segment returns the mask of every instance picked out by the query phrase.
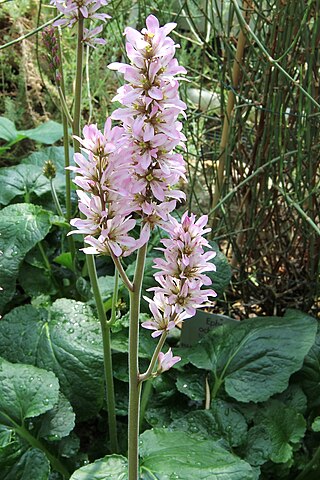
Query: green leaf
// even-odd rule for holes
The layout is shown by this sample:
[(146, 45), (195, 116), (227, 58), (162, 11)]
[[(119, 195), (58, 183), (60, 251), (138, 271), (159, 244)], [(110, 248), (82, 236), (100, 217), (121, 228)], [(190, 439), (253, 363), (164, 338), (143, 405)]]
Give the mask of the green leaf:
[[(26, 164), (40, 167), (42, 168), (46, 160), (50, 160), (54, 163), (57, 169), (57, 173), (64, 176), (65, 172), (65, 160), (64, 147), (48, 147), (32, 153), (21, 161), (21, 164)], [(73, 157), (73, 149), (69, 147), (69, 151), (70, 161)]]
[(253, 466), (258, 466), (262, 465), (267, 462), (271, 455), (272, 451), (272, 444), (269, 433), (264, 425), (258, 425), (252, 427), (248, 432), (244, 458), (248, 462)]
[(26, 445), (19, 436), (17, 436), (13, 429), (7, 427), (3, 425), (0, 425), (0, 468), (4, 470), (4, 467), (12, 465), (16, 463), (21, 456), (27, 449)]
[(12, 199), (18, 196), (23, 196), (35, 193), (38, 197), (51, 190), (49, 180), (42, 174), (42, 168), (29, 165), (20, 164), (12, 167), (5, 167), (0, 169), (0, 181), (2, 186), (0, 192), (0, 203), (3, 205), (8, 205)]
[(212, 263), (216, 266), (216, 272), (208, 272), (206, 273), (212, 281), (212, 287), (216, 292), (220, 296), (221, 296), (230, 283), (231, 277), (231, 268), (228, 261), (226, 257), (220, 250), (218, 245), (214, 241), (209, 241), (209, 243), (215, 252), (217, 252), (216, 256), (212, 259)]
[(9, 360), (33, 364), (54, 372), (58, 377), (62, 393), (68, 398), (80, 419), (86, 419), (96, 414), (101, 408), (104, 394), (103, 385), (103, 357), (99, 322), (93, 316), (90, 308), (83, 303), (67, 299), (58, 299), (48, 310), (41, 308), (36, 308), (29, 305), (16, 308), (4, 317), (0, 323), (0, 353)]
[(72, 271), (74, 270), (72, 256), (70, 252), (65, 252), (61, 254), (53, 259), (54, 262), (59, 264), (67, 268)]
[(320, 416), (319, 416), (315, 418), (311, 426), (312, 430), (315, 432), (320, 432)]
[(198, 410), (189, 413), (183, 417), (171, 423), (169, 429), (184, 431), (193, 434), (201, 435), (204, 439), (211, 438), (214, 440), (220, 440), (222, 437), (230, 447), (237, 447), (241, 445), (245, 442), (247, 433), (247, 424), (243, 415), (228, 403), (221, 400), (215, 400), (210, 410)]
[(18, 462), (11, 467), (4, 469), (1, 476), (1, 480), (48, 480), (50, 472), (50, 465), (48, 460), (45, 454), (41, 451), (37, 449), (33, 448), (26, 451), (21, 457)]
[(62, 125), (50, 120), (44, 123), (33, 129), (17, 131), (13, 122), (8, 119), (4, 117), (0, 117), (0, 138), (5, 140), (9, 142), (13, 142), (28, 138), (38, 142), (51, 145), (60, 139), (63, 135), (63, 130)]
[(15, 285), (18, 274), (20, 264), (27, 252), (46, 236), (50, 229), (51, 225), (50, 219), (52, 214), (37, 206), (30, 204), (17, 204), (10, 205), (0, 211), (0, 230), (1, 234), (0, 239), (0, 285), (4, 288), (0, 293), (0, 312), (3, 311), (3, 307), (12, 299), (15, 291)]
[(13, 141), (17, 138), (18, 134), (18, 133), (13, 122), (8, 119), (4, 117), (0, 117), (0, 138), (9, 142)]
[(149, 430), (140, 435), (140, 456), (142, 457), (141, 466), (142, 471), (147, 468), (158, 480), (188, 479), (207, 480), (253, 480), (253, 474), (250, 465), (221, 447), (216, 442), (183, 432), (160, 429), (158, 430)]
[(299, 373), (299, 377), (301, 380), (302, 387), (308, 399), (308, 403), (309, 407), (314, 408), (320, 406), (320, 325), (319, 323), (318, 330), (314, 344), (305, 358), (303, 366)]
[(181, 372), (178, 372), (177, 377), (176, 385), (178, 390), (179, 391), (189, 397), (192, 401), (203, 402), (205, 399), (205, 391), (206, 387), (205, 385), (206, 373), (197, 371), (196, 372), (185, 371)]
[(317, 325), (316, 319), (297, 311), (286, 317), (265, 317), (249, 319), (238, 324), (219, 327), (211, 332), (194, 348), (189, 352), (189, 360), (197, 367), (212, 371), (216, 381), (213, 392), (215, 396), (220, 386), (224, 383), (226, 392), (232, 397), (243, 402), (258, 402), (267, 400), (272, 395), (284, 391), (292, 374), (301, 368), (305, 356), (310, 349), (314, 341)]
[(269, 436), (269, 440), (271, 447), (269, 455), (270, 460), (276, 463), (285, 463), (292, 459), (293, 453), (293, 449), (292, 445), (299, 443), (303, 437), (306, 429), (306, 422), (302, 415), (296, 412), (295, 410), (284, 405), (280, 402), (275, 400), (271, 400), (260, 411), (256, 418), (257, 425), (265, 429)]
[(38, 432), (38, 436), (46, 439), (50, 441), (54, 441), (59, 440), (69, 435), (69, 434), (73, 429), (75, 425), (75, 415), (73, 411), (72, 407), (69, 401), (60, 393), (58, 403), (54, 407), (39, 418), (40, 422), (41, 422), (39, 431)]
[(62, 125), (54, 121), (50, 120), (46, 122), (33, 129), (25, 130), (21, 130), (23, 131), (17, 133), (23, 134), (26, 137), (37, 142), (50, 145), (61, 139), (63, 136), (63, 129)]
[(70, 479), (71, 480), (127, 480), (128, 476), (127, 471), (127, 460), (125, 457), (118, 455), (111, 455), (95, 461), (94, 463), (85, 466), (75, 471), (72, 475)]
[(25, 292), (31, 297), (36, 297), (42, 294), (53, 295), (57, 293), (57, 289), (53, 283), (52, 278), (49, 271), (42, 268), (38, 268), (23, 262), (20, 268), (18, 277), (19, 283)]
[(53, 373), (35, 367), (31, 365), (12, 364), (3, 359), (0, 359), (0, 382), (2, 389), (0, 395), (0, 421), (4, 424), (11, 426), (15, 424), (21, 425), (25, 419), (38, 416), (54, 407), (58, 400), (59, 388), (59, 384), (57, 379)]

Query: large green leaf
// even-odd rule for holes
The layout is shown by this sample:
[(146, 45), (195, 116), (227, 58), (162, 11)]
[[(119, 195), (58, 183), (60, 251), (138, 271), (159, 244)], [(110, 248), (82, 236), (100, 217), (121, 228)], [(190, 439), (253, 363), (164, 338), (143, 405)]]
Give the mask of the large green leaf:
[(33, 448), (26, 451), (21, 457), (18, 462), (11, 467), (5, 468), (1, 473), (1, 480), (48, 480), (50, 472), (50, 465), (48, 460), (45, 454), (41, 451), (37, 449)]
[(47, 144), (51, 145), (60, 139), (63, 135), (63, 130), (62, 125), (50, 120), (44, 123), (33, 129), (17, 131), (15, 127), (14, 123), (8, 119), (4, 117), (0, 117), (0, 138), (5, 140), (11, 143), (27, 138), (31, 139), (40, 143)]
[(8, 205), (12, 199), (18, 196), (24, 196), (34, 193), (38, 196), (50, 191), (50, 181), (42, 174), (42, 168), (29, 165), (22, 165), (16, 165), (16, 166), (1, 168), (0, 171), (0, 181), (1, 185), (0, 196), (0, 203), (3, 205)]
[(54, 407), (58, 400), (59, 390), (59, 384), (57, 379), (53, 373), (35, 367), (31, 365), (14, 364), (10, 363), (3, 359), (0, 359), (0, 382), (1, 386), (0, 399), (0, 422), (6, 425), (13, 426), (16, 424), (21, 425), (25, 419), (38, 416)]
[(119, 455), (110, 455), (112, 456), (107, 456), (77, 470), (71, 476), (70, 480), (127, 480), (127, 459)]
[(176, 479), (184, 480), (188, 479), (207, 480), (253, 480), (253, 473), (249, 464), (229, 452), (210, 439), (204, 439), (198, 436), (189, 434), (185, 432), (173, 431), (169, 431), (165, 429), (149, 430), (143, 433), (140, 437), (140, 456), (142, 457), (141, 466), (142, 472), (145, 468), (152, 473), (157, 480), (171, 480)]
[(46, 236), (50, 229), (51, 225), (51, 213), (37, 206), (30, 204), (17, 204), (10, 205), (0, 211), (0, 230), (1, 234), (0, 239), (0, 285), (3, 289), (0, 293), (0, 312), (3, 311), (3, 307), (12, 299), (15, 291), (15, 285), (18, 274), (20, 264), (27, 252)]
[(256, 465), (264, 464), (268, 459), (276, 463), (285, 463), (292, 459), (293, 453), (293, 446), (299, 443), (303, 437), (306, 429), (306, 421), (300, 413), (276, 400), (271, 400), (259, 411), (255, 418), (256, 425), (249, 430), (248, 437), (248, 441), (246, 449), (246, 459)]
[(287, 317), (265, 317), (249, 319), (235, 325), (225, 325), (212, 331), (194, 348), (189, 353), (189, 360), (197, 367), (212, 371), (215, 378), (214, 394), (224, 382), (226, 392), (232, 397), (243, 402), (255, 402), (264, 401), (274, 394), (284, 391), (292, 374), (301, 368), (305, 356), (313, 344), (315, 338), (317, 323), (315, 319), (301, 312), (292, 311)]
[(44, 414), (39, 418), (40, 428), (38, 432), (38, 436), (53, 441), (59, 440), (69, 435), (69, 434), (73, 429), (75, 425), (75, 415), (73, 411), (72, 407), (69, 401), (60, 393), (58, 401), (56, 405), (50, 410)]
[(10, 142), (14, 141), (17, 137), (18, 133), (13, 122), (10, 120), (4, 117), (0, 117), (0, 139), (6, 140), (6, 141)]
[(61, 390), (71, 403), (76, 413), (82, 420), (94, 415), (100, 410), (103, 400), (103, 358), (99, 323), (93, 316), (90, 308), (83, 303), (67, 299), (59, 299), (47, 310), (34, 307), (30, 305), (16, 308), (4, 317), (0, 323), (0, 353), (9, 360), (33, 364), (54, 372), (59, 379)]
[(299, 375), (301, 379), (303, 389), (307, 396), (309, 406), (313, 408), (320, 406), (320, 325), (319, 325), (317, 334), (316, 339), (314, 344), (305, 358), (303, 366)]
[(246, 439), (247, 429), (247, 424), (242, 414), (229, 404), (221, 400), (215, 400), (210, 410), (197, 410), (189, 413), (183, 417), (173, 422), (169, 428), (175, 430), (185, 431), (192, 434), (196, 433), (204, 438), (210, 438), (214, 440), (220, 440), (222, 437), (230, 447), (236, 447), (244, 443)]
[(62, 125), (54, 121), (50, 120), (46, 122), (33, 129), (25, 130), (18, 132), (22, 134), (26, 137), (37, 142), (44, 144), (51, 145), (63, 137), (63, 129)]
[[(33, 152), (27, 157), (22, 160), (21, 164), (33, 165), (42, 168), (46, 160), (51, 160), (57, 168), (57, 172), (64, 176), (65, 170), (65, 160), (64, 147), (55, 147), (47, 147), (42, 149), (38, 151)], [(73, 158), (73, 150), (71, 147), (69, 149), (70, 163)]]

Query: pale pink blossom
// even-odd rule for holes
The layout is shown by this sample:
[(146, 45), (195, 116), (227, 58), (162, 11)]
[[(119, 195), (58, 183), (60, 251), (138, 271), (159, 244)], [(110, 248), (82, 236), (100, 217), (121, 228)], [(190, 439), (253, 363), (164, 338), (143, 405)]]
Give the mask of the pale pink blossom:
[(173, 356), (173, 354), (171, 348), (169, 348), (168, 352), (165, 354), (162, 352), (159, 353), (158, 360), (158, 373), (161, 373), (168, 370), (178, 362), (182, 359), (178, 356)]

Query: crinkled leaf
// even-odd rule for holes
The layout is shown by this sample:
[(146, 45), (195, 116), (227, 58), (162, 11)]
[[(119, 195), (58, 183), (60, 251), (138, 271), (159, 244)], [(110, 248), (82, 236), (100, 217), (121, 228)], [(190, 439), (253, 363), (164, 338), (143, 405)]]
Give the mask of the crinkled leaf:
[(188, 479), (207, 480), (253, 480), (253, 475), (252, 470), (249, 464), (229, 452), (210, 439), (204, 439), (198, 436), (189, 434), (185, 432), (171, 431), (164, 429), (146, 430), (140, 437), (140, 446), (141, 466), (142, 470), (146, 467), (158, 480), (168, 480), (177, 479), (184, 480)]
[(50, 190), (50, 181), (42, 174), (42, 168), (29, 165), (20, 164), (12, 167), (5, 167), (0, 169), (0, 181), (1, 183), (0, 200), (1, 205), (8, 205), (12, 199), (18, 196), (24, 197), (25, 194), (30, 194), (35, 193), (38, 197)]
[(31, 305), (16, 308), (6, 315), (0, 323), (0, 354), (11, 360), (34, 364), (40, 367), (53, 371), (59, 379), (61, 390), (71, 403), (77, 415), (83, 420), (96, 414), (100, 410), (103, 400), (103, 358), (99, 323), (93, 316), (90, 308), (83, 303), (67, 299), (59, 299), (47, 310), (30, 306)]
[(53, 283), (52, 278), (49, 271), (42, 268), (38, 268), (23, 262), (19, 269), (19, 273), (18, 277), (19, 283), (23, 289), (28, 295), (32, 297), (36, 297), (42, 294), (53, 295), (57, 293), (57, 289)]
[(247, 428), (247, 424), (242, 414), (229, 404), (221, 400), (215, 400), (210, 410), (198, 410), (191, 412), (175, 421), (170, 425), (170, 429), (185, 431), (191, 434), (201, 435), (204, 439), (211, 438), (214, 440), (220, 440), (222, 437), (230, 447), (236, 447), (243, 444), (246, 440)]
[(78, 452), (80, 447), (80, 440), (78, 436), (73, 432), (72, 432), (66, 437), (62, 438), (58, 445), (59, 449), (59, 455), (66, 458), (71, 458), (75, 456)]
[(1, 473), (1, 480), (48, 480), (50, 472), (50, 465), (48, 460), (45, 454), (41, 451), (37, 449), (33, 448), (26, 451), (21, 457), (18, 462), (11, 467), (4, 469)]
[(73, 429), (75, 425), (75, 415), (71, 405), (67, 398), (60, 393), (58, 402), (53, 408), (40, 417), (40, 428), (38, 432), (38, 436), (45, 438), (48, 440), (55, 441), (67, 436)]
[(127, 464), (127, 460), (125, 457), (118, 455), (111, 455), (95, 461), (94, 463), (82, 467), (74, 472), (69, 480), (127, 480), (128, 476), (127, 471), (128, 469)]
[(280, 393), (287, 387), (290, 376), (300, 368), (306, 355), (314, 342), (317, 325), (316, 319), (297, 311), (286, 317), (265, 317), (249, 319), (238, 324), (222, 326), (211, 332), (195, 347), (189, 352), (189, 360), (197, 367), (213, 371), (214, 377), (218, 379), (218, 385), (224, 383), (226, 391), (231, 397), (243, 402), (257, 402), (266, 400), (275, 393)]
[(20, 264), (27, 252), (46, 236), (50, 229), (51, 225), (51, 213), (37, 206), (30, 204), (17, 204), (10, 205), (0, 211), (0, 285), (3, 289), (0, 293), (0, 312), (3, 311), (3, 307), (12, 299), (15, 291), (15, 285), (18, 274)]
[(320, 406), (320, 327), (319, 325), (314, 345), (312, 347), (306, 356), (304, 362), (301, 372), (299, 372), (299, 377), (301, 378), (302, 384), (303, 389), (307, 396), (309, 406), (313, 408)]
[(1, 386), (0, 399), (0, 422), (6, 425), (12, 426), (14, 422), (21, 425), (25, 419), (38, 416), (54, 407), (58, 400), (59, 390), (59, 384), (55, 375), (51, 372), (37, 368), (31, 365), (13, 364), (8, 362), (4, 359), (0, 359), (0, 382)]
[(197, 372), (184, 371), (178, 372), (177, 377), (176, 386), (179, 391), (189, 397), (192, 401), (203, 402), (205, 399), (206, 384), (205, 386), (206, 378), (206, 373), (198, 371)]
[(272, 453), (272, 444), (269, 433), (264, 425), (258, 425), (252, 427), (248, 432), (244, 458), (253, 466), (258, 466), (262, 465), (268, 461)]
[(282, 402), (289, 407), (304, 415), (307, 409), (307, 398), (299, 384), (291, 384), (286, 390), (280, 394), (277, 395), (273, 398)]
[(306, 428), (306, 422), (302, 415), (291, 408), (286, 406), (280, 402), (275, 400), (270, 400), (259, 413), (256, 419), (256, 423), (261, 427), (264, 427), (268, 433), (271, 446), (271, 451), (268, 457), (275, 463), (285, 463), (292, 459), (293, 451), (292, 446), (298, 443), (303, 438)]

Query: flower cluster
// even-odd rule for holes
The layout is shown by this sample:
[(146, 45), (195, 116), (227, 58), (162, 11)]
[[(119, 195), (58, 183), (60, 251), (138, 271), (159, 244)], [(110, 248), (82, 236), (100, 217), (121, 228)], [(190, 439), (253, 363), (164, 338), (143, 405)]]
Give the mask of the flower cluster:
[(123, 143), (130, 149), (131, 155), (125, 168), (119, 171), (118, 180), (127, 192), (127, 201), (132, 211), (139, 212), (149, 231), (156, 225), (162, 225), (169, 220), (169, 214), (176, 206), (176, 200), (186, 198), (183, 192), (175, 188), (180, 179), (186, 180), (184, 160), (181, 154), (173, 151), (179, 145), (183, 145), (185, 137), (181, 131), (182, 125), (177, 119), (187, 106), (179, 98), (178, 90), (179, 84), (175, 76), (186, 72), (174, 58), (177, 45), (167, 36), (177, 24), (171, 23), (160, 27), (157, 18), (150, 14), (146, 21), (146, 27), (140, 32), (129, 27), (125, 29), (126, 49), (130, 64), (116, 63), (109, 65), (110, 69), (120, 71), (127, 83), (119, 89), (113, 100), (122, 103), (123, 107), (115, 110), (111, 118), (122, 121), (124, 129)]
[(209, 297), (216, 297), (216, 292), (211, 289), (201, 289), (202, 286), (207, 286), (211, 284), (211, 280), (204, 272), (215, 271), (215, 266), (211, 261), (217, 253), (212, 251), (210, 245), (203, 235), (212, 229), (204, 228), (209, 218), (205, 215), (196, 220), (195, 216), (186, 212), (183, 216), (180, 223), (173, 218), (166, 228), (169, 234), (169, 238), (163, 239), (162, 242), (165, 248), (160, 248), (164, 253), (164, 258), (156, 258), (153, 265), (158, 270), (155, 277), (160, 286), (154, 287), (148, 290), (156, 292), (152, 300), (148, 299), (150, 309), (153, 314), (153, 320), (142, 323), (143, 327), (153, 330), (152, 336), (156, 337), (180, 324), (182, 320), (194, 316), (197, 308), (206, 305)]
[(54, 27), (46, 27), (42, 32), (42, 37), (43, 43), (47, 51), (47, 58), (49, 66), (49, 70), (53, 77), (55, 81), (59, 83), (61, 79), (61, 75), (59, 69), (61, 61), (59, 54), (58, 40), (57, 39), (55, 29)]
[(79, 208), (85, 217), (71, 220), (71, 224), (78, 229), (69, 233), (81, 233), (86, 235), (85, 242), (92, 246), (83, 249), (86, 254), (110, 254), (117, 257), (129, 255), (144, 243), (143, 236), (137, 241), (127, 233), (134, 228), (136, 221), (124, 213), (124, 197), (118, 192), (114, 178), (118, 169), (125, 160), (127, 154), (123, 148), (119, 148), (119, 140), (122, 134), (122, 127), (111, 127), (111, 119), (107, 119), (103, 133), (94, 125), (85, 126), (83, 130), (84, 139), (75, 137), (81, 144), (83, 153), (76, 153), (74, 157), (77, 166), (68, 167), (77, 174), (73, 182), (82, 189), (77, 191), (79, 202)]
[[(50, 3), (56, 7), (58, 11), (64, 14), (64, 18), (57, 20), (54, 24), (54, 26), (62, 25), (61, 26), (67, 25), (71, 28), (78, 20), (81, 15), (84, 19), (93, 19), (100, 20), (104, 22), (109, 18), (111, 18), (107, 13), (99, 13), (98, 11), (102, 6), (106, 6), (109, 2), (109, 0), (51, 0)], [(105, 40), (96, 36), (102, 32), (103, 26), (101, 25), (91, 30), (85, 28), (83, 42), (94, 47), (94, 44), (106, 44)]]
[[(126, 50), (131, 64), (113, 63), (108, 67), (122, 73), (127, 83), (119, 89), (114, 100), (121, 102), (122, 107), (117, 109), (107, 121), (103, 133), (94, 125), (86, 126), (83, 131), (84, 138), (75, 137), (80, 142), (83, 153), (75, 154), (76, 167), (71, 167), (77, 174), (74, 182), (78, 185), (79, 209), (85, 217), (72, 220), (71, 224), (78, 229), (70, 233), (82, 233), (86, 235), (85, 242), (91, 246), (83, 249), (87, 254), (109, 254), (116, 258), (128, 255), (146, 243), (154, 226), (159, 224), (170, 236), (162, 240), (164, 257), (155, 260), (155, 268), (159, 271), (154, 275), (159, 285), (153, 288), (154, 298), (148, 300), (153, 319), (141, 325), (152, 331), (153, 338), (161, 335), (195, 314), (195, 309), (205, 305), (210, 297), (215, 297), (216, 293), (211, 289), (201, 289), (211, 284), (211, 280), (205, 273), (216, 269), (211, 261), (215, 254), (203, 236), (211, 230), (205, 227), (208, 219), (205, 215), (196, 220), (194, 215), (184, 214), (180, 223), (170, 215), (178, 200), (185, 198), (185, 194), (175, 187), (180, 180), (186, 180), (184, 160), (181, 154), (175, 151), (176, 147), (183, 147), (185, 138), (178, 117), (187, 108), (179, 98), (178, 89), (179, 85), (177, 75), (186, 73), (174, 57), (177, 46), (168, 35), (176, 25), (172, 23), (160, 27), (157, 19), (151, 15), (147, 18), (146, 27), (140, 32), (128, 27), (125, 31), (127, 39)], [(179, 361), (180, 357), (174, 357), (170, 349), (166, 354), (160, 353), (158, 360), (158, 374), (166, 370)], [(136, 216), (140, 216), (142, 226), (140, 238), (135, 239), (130, 233), (136, 225)], [(111, 119), (121, 121), (121, 126), (111, 128)]]

